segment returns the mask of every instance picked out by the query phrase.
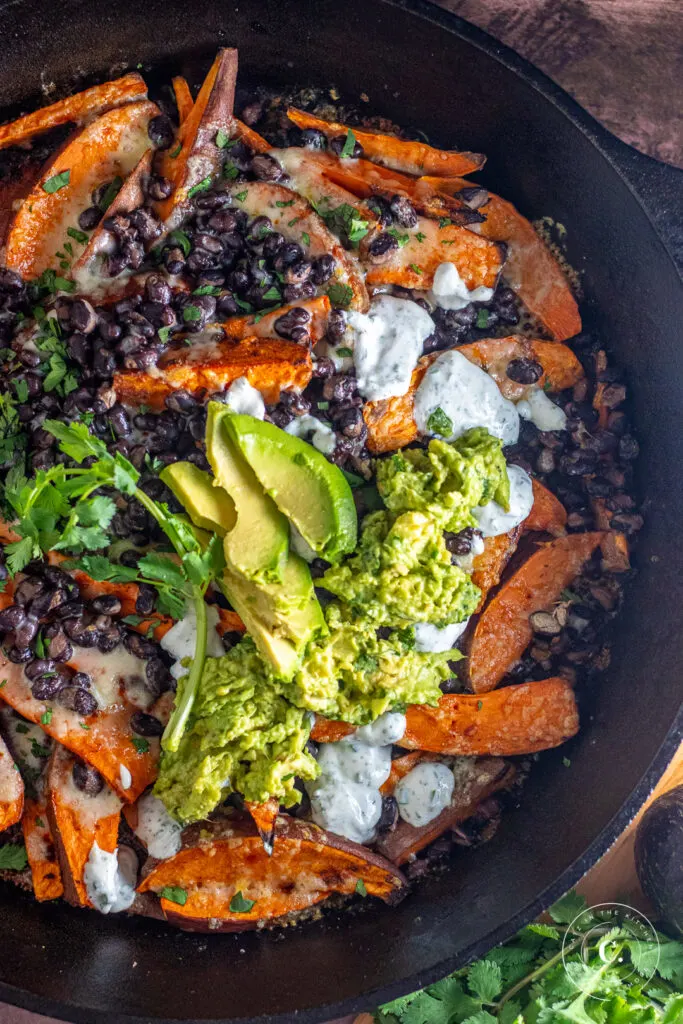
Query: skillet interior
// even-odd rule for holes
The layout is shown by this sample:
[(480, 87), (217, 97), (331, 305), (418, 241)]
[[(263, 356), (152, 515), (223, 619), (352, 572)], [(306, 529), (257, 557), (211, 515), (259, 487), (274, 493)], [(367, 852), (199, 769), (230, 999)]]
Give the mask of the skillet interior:
[(637, 199), (584, 130), (593, 124), (566, 99), (548, 102), (559, 93), (540, 76), (529, 82), (496, 58), (525, 67), (481, 33), (423, 3), (418, 7), (431, 21), (378, 1), (243, 0), (243, 4), (199, 4), (186, 0), (63, 1), (58, 10), (43, 0), (20, 2), (1, 8), (0, 111), (35, 100), (42, 72), (63, 88), (83, 74), (104, 77), (111, 69), (148, 61), (196, 76), (219, 44), (239, 46), (242, 69), (254, 80), (335, 84), (350, 98), (366, 91), (372, 110), (420, 127), (436, 140), (489, 154), (484, 180), (534, 218), (546, 213), (569, 227), (569, 258), (584, 274), (588, 307), (598, 330), (628, 369), (634, 417), (642, 447), (639, 484), (650, 505), (639, 549), (639, 576), (618, 622), (612, 667), (602, 681), (594, 716), (571, 747), (546, 755), (527, 786), (522, 808), (507, 815), (493, 842), (471, 853), (463, 852), (446, 875), (428, 879), (396, 910), (378, 905), (360, 916), (331, 917), (287, 934), (193, 937), (148, 922), (101, 918), (60, 906), (39, 906), (7, 886), (0, 886), (0, 998), (78, 1021), (207, 1020), (292, 1016), (315, 1021), (364, 1007), (432, 980), (506, 936), (592, 864), (633, 813), (676, 745), (671, 726), (679, 711), (683, 686), (683, 579), (677, 529), (683, 516), (683, 433), (680, 429), (683, 289), (673, 265)]

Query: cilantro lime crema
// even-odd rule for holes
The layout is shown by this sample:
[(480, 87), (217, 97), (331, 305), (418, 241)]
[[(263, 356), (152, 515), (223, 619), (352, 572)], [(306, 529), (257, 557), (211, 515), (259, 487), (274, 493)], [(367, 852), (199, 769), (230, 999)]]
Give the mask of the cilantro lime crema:
[(452, 563), (443, 533), (478, 526), (473, 511), (493, 501), (505, 511), (509, 506), (509, 480), (500, 440), (478, 427), (452, 443), (432, 439), (426, 450), (406, 450), (376, 463), (376, 485), (384, 507), (364, 517), (356, 550), (328, 570), (318, 584), (335, 597), (324, 610), (325, 626), (309, 641), (296, 670), (285, 678), (264, 660), (249, 634), (223, 657), (207, 659), (188, 725), (177, 750), (164, 752), (155, 791), (175, 818), (186, 823), (207, 816), (230, 791), (240, 792), (248, 801), (263, 802), (273, 795), (289, 807), (301, 798), (294, 780), (312, 781), (319, 771), (315, 759), (305, 750), (314, 713), (362, 726), (389, 711), (403, 711), (408, 703), (436, 704), (441, 695), (440, 684), (452, 675), (448, 663), (461, 657), (458, 651), (423, 651), (415, 642), (415, 624), (428, 623), (440, 628), (463, 622), (475, 611), (481, 594), (466, 570)]

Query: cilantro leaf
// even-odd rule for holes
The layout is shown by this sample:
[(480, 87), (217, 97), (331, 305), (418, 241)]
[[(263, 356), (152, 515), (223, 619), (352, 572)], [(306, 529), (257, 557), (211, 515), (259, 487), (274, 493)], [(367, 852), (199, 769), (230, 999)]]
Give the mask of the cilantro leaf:
[(352, 129), (349, 128), (347, 134), (344, 144), (340, 153), (340, 158), (345, 159), (353, 157), (356, 144), (356, 137)]
[(248, 913), (257, 902), (244, 897), (241, 891), (237, 891), (233, 896), (228, 907), (232, 913)]
[(43, 182), (42, 187), (43, 191), (49, 194), (54, 194), (69, 184), (70, 180), (70, 168), (50, 177)]
[(193, 198), (195, 195), (210, 189), (212, 182), (210, 176), (207, 176), (189, 189), (187, 193), (188, 198)]
[(26, 868), (28, 861), (25, 846), (23, 845), (8, 844), (0, 847), (0, 870), (6, 870), (21, 871)]
[(480, 960), (473, 965), (469, 971), (467, 981), (472, 993), (486, 1003), (492, 1003), (501, 992), (502, 984), (502, 977), (501, 970), (498, 964), (489, 960)]
[(430, 433), (441, 435), (443, 437), (450, 437), (453, 432), (453, 424), (451, 420), (439, 405), (430, 415), (427, 421), (427, 428)]
[(224, 149), (228, 146), (230, 139), (226, 132), (222, 129), (218, 129), (215, 139), (216, 146), (220, 149)]
[(181, 906), (185, 905), (187, 901), (187, 893), (185, 889), (175, 886), (167, 886), (161, 889), (159, 894), (163, 899)]
[(176, 246), (180, 248), (186, 258), (189, 256), (192, 247), (190, 239), (186, 233), (180, 230), (174, 230), (169, 234), (168, 239), (167, 246)]
[(549, 914), (556, 923), (561, 924), (569, 924), (580, 914), (586, 909), (586, 904), (585, 899), (573, 890), (572, 890), (564, 896), (549, 908)]
[(338, 282), (336, 282), (329, 287), (327, 294), (332, 304), (344, 308), (348, 307), (353, 297), (353, 289), (348, 285)]
[(118, 194), (123, 184), (123, 178), (117, 175), (108, 185), (101, 197), (98, 204), (99, 208), (103, 213), (106, 212)]

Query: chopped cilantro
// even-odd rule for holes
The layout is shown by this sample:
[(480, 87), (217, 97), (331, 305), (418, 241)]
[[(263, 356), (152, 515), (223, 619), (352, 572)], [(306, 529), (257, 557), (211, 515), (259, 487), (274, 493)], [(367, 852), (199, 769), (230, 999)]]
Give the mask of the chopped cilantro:
[(148, 740), (140, 737), (132, 737), (132, 743), (136, 751), (141, 754), (147, 753), (149, 751), (150, 747)]
[(418, 231), (415, 235), (416, 240), (420, 243), (421, 243), (425, 240), (426, 236), (426, 234), (420, 231)]
[(232, 898), (229, 905), (229, 908), (232, 913), (248, 913), (257, 902), (244, 897), (241, 891), (237, 891)]
[(355, 893), (360, 895), (365, 898), (368, 894), (366, 886), (362, 878), (359, 878), (356, 883), (355, 889)]
[(187, 893), (185, 889), (175, 886), (166, 886), (160, 890), (159, 894), (162, 898), (177, 905), (184, 906), (187, 901)]
[(444, 437), (450, 437), (453, 431), (453, 423), (439, 405), (430, 415), (427, 421), (427, 426), (429, 433), (438, 434)]
[(335, 354), (340, 357), (353, 357), (353, 350), (348, 347), (343, 346), (335, 349)]
[(353, 130), (349, 128), (347, 134), (340, 156), (343, 159), (353, 158), (353, 156), (356, 144), (356, 138)]
[(410, 267), (416, 274), (421, 275), (423, 274), (423, 271), (421, 267), (414, 263), (410, 263)]
[(304, 245), (309, 246), (310, 244), (310, 235), (306, 232), (302, 232), (301, 238)]
[(192, 198), (196, 195), (209, 189), (210, 189), (212, 182), (210, 176), (207, 176), (189, 189), (187, 193), (188, 198)]
[(488, 327), (489, 319), (489, 311), (483, 308), (480, 308), (477, 313), (477, 317), (476, 324), (477, 329), (485, 329)]
[(439, 228), (443, 228), (452, 224), (452, 220), (448, 217), (441, 217), (439, 220)]
[(248, 190), (244, 190), (239, 193), (235, 194), (234, 197), (238, 202), (244, 202), (248, 195)]
[(263, 300), (267, 302), (281, 302), (281, 293), (276, 287), (272, 286), (265, 292), (263, 296)]
[(220, 295), (221, 288), (217, 286), (204, 285), (197, 288), (192, 292), (193, 295), (202, 296), (216, 296)]
[(120, 176), (116, 176), (109, 184), (103, 193), (98, 204), (99, 209), (103, 212), (107, 210), (118, 194), (123, 184), (123, 180)]
[(89, 238), (88, 234), (70, 226), (67, 230), (67, 234), (80, 244), (87, 245)]
[(188, 305), (183, 310), (183, 321), (187, 323), (199, 322), (202, 318), (202, 311), (199, 307), (192, 305)]
[(45, 193), (52, 194), (57, 192), (70, 183), (70, 168), (48, 178), (42, 185), (42, 188)]
[(227, 148), (230, 140), (228, 135), (223, 129), (219, 129), (216, 134), (215, 141), (216, 145), (219, 149), (223, 149)]
[(410, 240), (410, 235), (407, 233), (403, 233), (399, 232), (396, 228), (389, 228), (388, 233), (397, 241), (399, 248), (401, 248), (408, 244)]
[(286, 208), (292, 206), (296, 200), (293, 198), (291, 200), (285, 201), (276, 201), (275, 205), (279, 208)]
[(41, 725), (49, 725), (51, 722), (53, 713), (52, 708), (48, 707), (45, 711), (41, 717)]
[(353, 297), (353, 290), (350, 286), (337, 281), (329, 287), (327, 294), (333, 305), (345, 308), (349, 306)]
[(178, 142), (176, 147), (171, 151), (169, 155), (171, 159), (177, 158), (180, 153), (182, 149), (182, 143)]

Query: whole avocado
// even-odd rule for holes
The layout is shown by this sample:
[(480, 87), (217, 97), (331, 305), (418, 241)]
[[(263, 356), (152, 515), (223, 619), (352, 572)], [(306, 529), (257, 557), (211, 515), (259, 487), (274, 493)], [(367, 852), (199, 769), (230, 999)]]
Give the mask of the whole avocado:
[(664, 794), (649, 807), (638, 826), (635, 844), (635, 857), (637, 874), (643, 890), (665, 923), (680, 936), (683, 936), (683, 784)]

